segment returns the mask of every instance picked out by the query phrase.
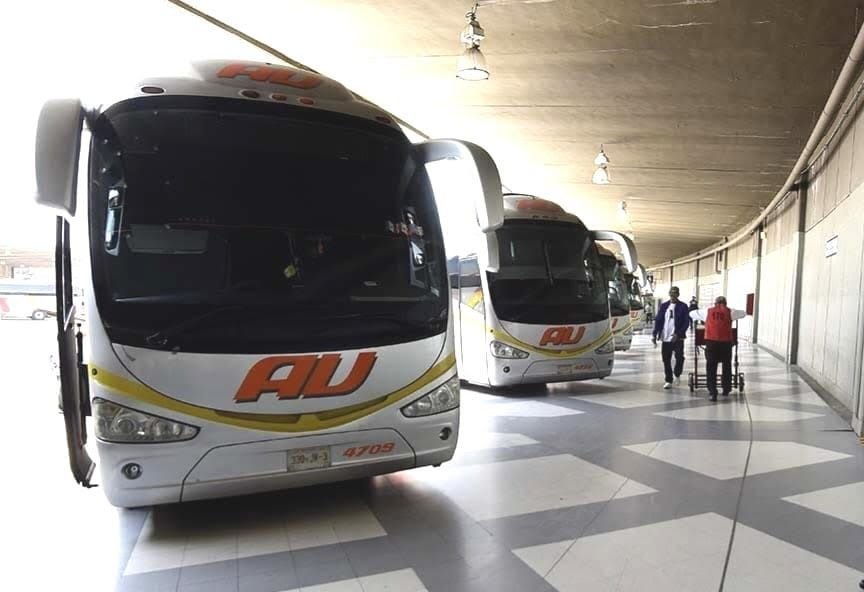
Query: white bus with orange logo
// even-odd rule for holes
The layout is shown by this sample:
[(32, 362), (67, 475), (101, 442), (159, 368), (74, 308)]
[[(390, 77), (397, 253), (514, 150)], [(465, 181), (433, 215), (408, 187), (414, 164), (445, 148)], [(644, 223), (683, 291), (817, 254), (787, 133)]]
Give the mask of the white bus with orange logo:
[(493, 232), (477, 233), (476, 250), (448, 260), (456, 336), (456, 349), (460, 377), (472, 383), (494, 387), (602, 378), (612, 372), (614, 347), (606, 282), (600, 262), (596, 241), (613, 241), (619, 244), (630, 269), (636, 262), (635, 246), (627, 237), (615, 232), (588, 230), (579, 218), (564, 211), (558, 204), (528, 195), (508, 194), (504, 198), (504, 224)]
[[(147, 80), (125, 99), (87, 112), (78, 100), (51, 101), (42, 109), (37, 137), (38, 202), (57, 208), (57, 270), (61, 389), (71, 468), (79, 484), (90, 485), (94, 464), (85, 446), (91, 413), (104, 492), (115, 506), (140, 506), (250, 493), (367, 476), (449, 461), (455, 450), (459, 424), (459, 390), (442, 233), (425, 163), (442, 159), (463, 159), (478, 179), (475, 211), (485, 230), (492, 231), (504, 222), (500, 180), (492, 159), (478, 146), (453, 140), (435, 140), (412, 146), (393, 119), (374, 105), (358, 100), (339, 83), (301, 70), (262, 64), (211, 61), (197, 64), (189, 77)], [(86, 287), (89, 320), (85, 335), (76, 332), (72, 294), (72, 249), (87, 265), (74, 279)], [(82, 139), (89, 149), (79, 157)]]
[(629, 286), (630, 318), (634, 332), (640, 333), (646, 329), (647, 323), (645, 305), (645, 299), (643, 295), (643, 288), (647, 285), (644, 279), (640, 279), (646, 276), (644, 268), (641, 264), (637, 266), (636, 274), (630, 273), (625, 274), (625, 279)]
[(630, 314), (630, 286), (627, 280), (627, 274), (623, 263), (610, 251), (601, 246), (599, 249), (601, 264), (608, 285), (611, 326), (614, 339), (616, 351), (627, 351), (632, 347), (633, 331)]

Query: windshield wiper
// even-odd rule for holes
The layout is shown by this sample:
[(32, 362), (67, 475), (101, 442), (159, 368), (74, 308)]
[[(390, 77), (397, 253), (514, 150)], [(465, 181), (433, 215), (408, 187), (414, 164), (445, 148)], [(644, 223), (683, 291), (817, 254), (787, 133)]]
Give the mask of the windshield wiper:
[(234, 310), (242, 308), (240, 305), (227, 305), (217, 307), (200, 314), (193, 316), (173, 325), (160, 329), (149, 335), (145, 338), (145, 342), (151, 346), (160, 347), (164, 347), (168, 346), (172, 338), (179, 334), (184, 330), (199, 324), (230, 310)]

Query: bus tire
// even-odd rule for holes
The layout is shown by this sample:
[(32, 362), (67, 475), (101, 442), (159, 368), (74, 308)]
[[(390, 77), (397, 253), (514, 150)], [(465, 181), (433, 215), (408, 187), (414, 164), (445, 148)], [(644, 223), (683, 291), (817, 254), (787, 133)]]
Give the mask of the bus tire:
[(31, 319), (39, 321), (39, 320), (43, 320), (48, 317), (47, 316), (45, 312), (41, 310), (36, 310), (31, 313)]

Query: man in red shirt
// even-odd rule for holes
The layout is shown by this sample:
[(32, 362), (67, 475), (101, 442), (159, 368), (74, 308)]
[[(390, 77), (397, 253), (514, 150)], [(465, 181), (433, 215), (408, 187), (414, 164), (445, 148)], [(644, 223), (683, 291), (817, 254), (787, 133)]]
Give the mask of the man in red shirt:
[(695, 310), (690, 313), (692, 320), (700, 320), (705, 322), (705, 341), (707, 385), (712, 402), (717, 400), (717, 365), (722, 362), (722, 391), (724, 396), (728, 396), (731, 391), (731, 367), (732, 349), (734, 341), (732, 325), (734, 320), (742, 318), (747, 315), (742, 311), (730, 309), (724, 296), (718, 296), (715, 300), (715, 306), (705, 310)]

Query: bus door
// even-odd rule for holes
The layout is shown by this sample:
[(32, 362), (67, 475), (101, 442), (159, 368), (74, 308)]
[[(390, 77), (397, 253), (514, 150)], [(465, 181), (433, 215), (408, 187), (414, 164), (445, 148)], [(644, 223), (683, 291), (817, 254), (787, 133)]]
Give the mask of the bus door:
[(77, 176), (84, 112), (79, 100), (57, 100), (46, 103), (40, 114), (37, 131), (36, 150), (37, 202), (60, 210), (56, 224), (55, 267), (56, 316), (61, 397), (70, 467), (76, 481), (88, 488), (95, 465), (85, 449), (87, 439), (86, 418), (90, 413), (90, 404), (87, 372), (82, 362), (82, 337), (76, 330), (75, 316), (76, 308), (73, 293), (69, 218), (75, 216)]
[(476, 255), (459, 259), (459, 311), (461, 351), (461, 370), (464, 377), (474, 383), (487, 383), (486, 352), (487, 354), (485, 311), (484, 298), (478, 261)]

